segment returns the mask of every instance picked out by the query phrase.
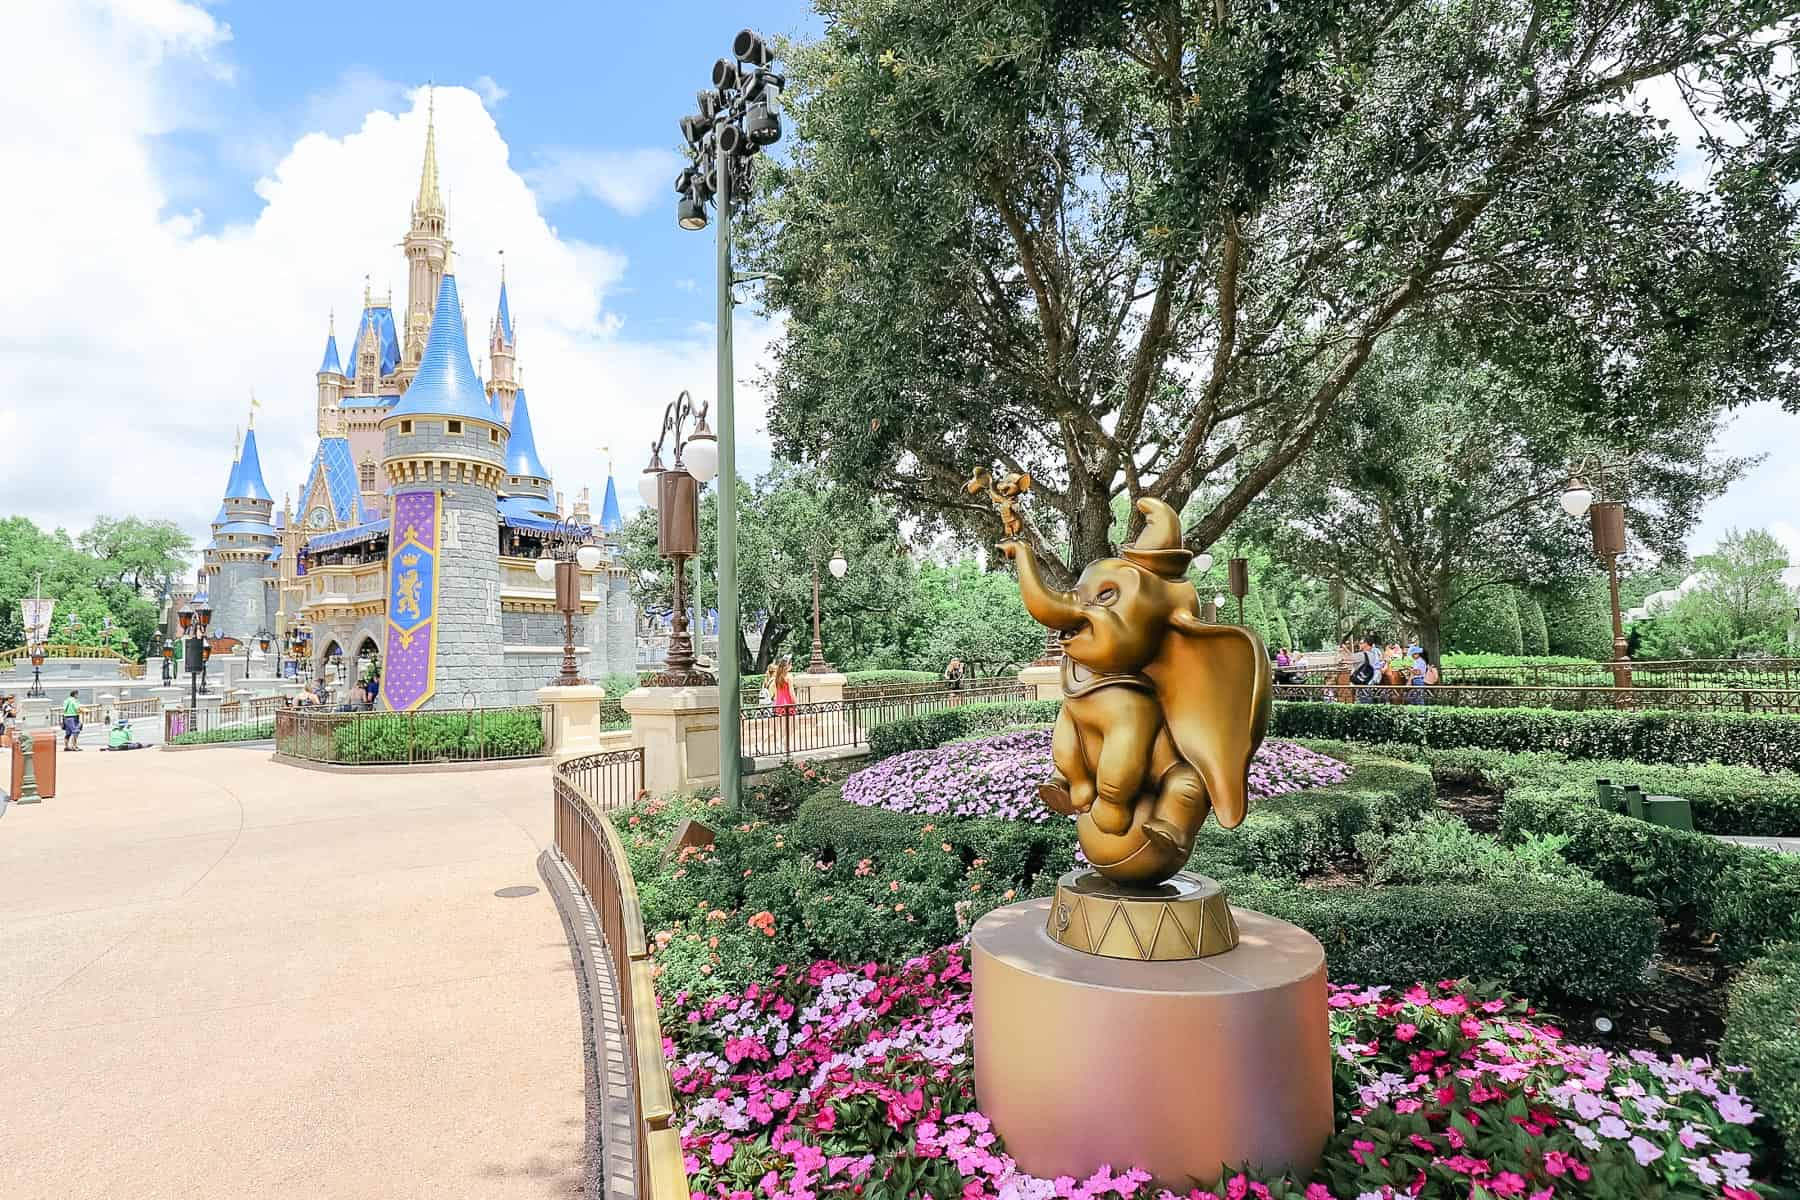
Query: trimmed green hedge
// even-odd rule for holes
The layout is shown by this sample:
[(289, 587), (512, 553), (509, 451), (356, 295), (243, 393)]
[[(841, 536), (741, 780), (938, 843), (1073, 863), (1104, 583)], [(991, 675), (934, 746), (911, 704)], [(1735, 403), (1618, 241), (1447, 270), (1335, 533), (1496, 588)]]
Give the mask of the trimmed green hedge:
[(1601, 759), (1570, 759), (1563, 755), (1540, 752), (1516, 752), (1462, 748), (1440, 749), (1387, 745), (1370, 748), (1403, 760), (1428, 762), (1436, 778), (1478, 782), (1505, 791), (1522, 785), (1553, 788), (1573, 802), (1591, 799), (1593, 781), (1603, 777), (1619, 785), (1638, 784), (1648, 794), (1676, 795), (1690, 800), (1695, 828), (1701, 832), (1735, 836), (1800, 837), (1800, 773), (1763, 771), (1747, 766), (1712, 764), (1670, 765)]
[(1296, 880), (1307, 873), (1322, 870), (1353, 852), (1357, 835), (1370, 831), (1391, 832), (1420, 818), (1435, 807), (1435, 791), (1429, 772), (1417, 766), (1358, 754), (1353, 775), (1343, 784), (1270, 798), (1253, 804), (1240, 827), (1226, 831), (1210, 820), (1198, 835), (1192, 867), (1205, 872), (1234, 868), (1268, 877)]
[(1613, 646), (1608, 585), (1602, 577), (1595, 575), (1577, 580), (1563, 587), (1542, 593), (1539, 597), (1546, 623), (1546, 640), (1549, 653), (1598, 660), (1611, 659)]
[(1787, 1155), (1788, 1182), (1800, 1182), (1800, 941), (1775, 946), (1766, 956), (1749, 965), (1734, 982), (1720, 1052), (1722, 1062), (1747, 1066), (1750, 1072), (1749, 1094), (1782, 1139)]
[(1255, 879), (1228, 880), (1233, 903), (1299, 924), (1322, 942), (1333, 979), (1379, 984), (1456, 977), (1498, 982), (1523, 995), (1606, 1002), (1630, 995), (1640, 987), (1643, 969), (1656, 948), (1659, 929), (1651, 906), (1643, 900), (1597, 889), (1520, 883), (1372, 888), (1295, 888)]
[(1494, 584), (1482, 588), (1465, 597), (1452, 608), (1444, 619), (1441, 634), (1445, 650), (1462, 653), (1518, 656), (1524, 652), (1519, 605), (1514, 588), (1504, 584)]
[(871, 757), (879, 759), (904, 751), (931, 748), (959, 739), (1018, 725), (1039, 724), (1054, 721), (1060, 709), (1060, 701), (1015, 701), (991, 703), (971, 703), (870, 726), (867, 736)]
[(1541, 604), (1528, 590), (1514, 589), (1520, 620), (1522, 650), (1525, 656), (1548, 656), (1548, 634), (1545, 614)]
[(390, 765), (444, 761), (480, 761), (528, 757), (541, 753), (544, 746), (540, 710), (534, 706), (512, 709), (435, 712), (411, 714), (371, 713), (346, 714), (344, 719), (277, 742), (277, 752), (294, 757), (341, 765)]
[(1562, 857), (1586, 869), (1610, 889), (1649, 900), (1667, 920), (1718, 931), (1726, 954), (1738, 959), (1751, 957), (1769, 942), (1800, 937), (1800, 860), (1607, 812), (1544, 789), (1526, 787), (1507, 793), (1502, 824), (1507, 841), (1515, 841), (1529, 833), (1561, 835), (1569, 839)]
[(927, 684), (941, 682), (941, 675), (932, 672), (900, 669), (852, 671), (845, 673), (847, 688), (869, 688)]
[(1283, 737), (1338, 739), (1363, 743), (1408, 743), (1426, 747), (1468, 747), (1515, 751), (1547, 751), (1578, 758), (1627, 759), (1644, 763), (1737, 763), (1772, 771), (1800, 769), (1800, 717), (1778, 715), (1650, 712), (1572, 712), (1538, 709), (1485, 709), (1379, 704), (1283, 702), (1276, 704), (1270, 734)]
[(170, 745), (218, 744), (272, 739), (274, 735), (274, 720), (252, 724), (226, 726), (204, 731), (183, 733), (168, 740)]

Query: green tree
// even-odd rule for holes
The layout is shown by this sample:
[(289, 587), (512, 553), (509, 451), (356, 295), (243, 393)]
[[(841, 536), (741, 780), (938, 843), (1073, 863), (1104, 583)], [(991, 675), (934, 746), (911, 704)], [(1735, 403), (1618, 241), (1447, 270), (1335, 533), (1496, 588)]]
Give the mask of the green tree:
[(1529, 656), (1545, 656), (1549, 654), (1548, 635), (1543, 608), (1535, 596), (1527, 590), (1514, 589), (1514, 594), (1517, 604), (1520, 618), (1522, 653)]
[(1782, 578), (1790, 559), (1783, 545), (1765, 530), (1730, 530), (1713, 551), (1695, 561), (1701, 577), (1700, 585), (1686, 594), (1671, 608), (1633, 626), (1639, 637), (1637, 657), (1644, 659), (1718, 658), (1786, 653), (1800, 624), (1800, 593)]
[[(1377, 603), (1414, 631), (1433, 660), (1443, 648), (1519, 654), (1519, 614), (1514, 610), (1501, 626), (1484, 634), (1470, 617), (1460, 621), (1454, 639), (1441, 631), (1460, 604), (1496, 589), (1555, 583), (1591, 566), (1591, 536), (1587, 522), (1568, 517), (1557, 501), (1567, 485), (1571, 460), (1586, 454), (1631, 461), (1631, 469), (1608, 475), (1610, 494), (1626, 499), (1628, 524), (1637, 545), (1663, 555), (1677, 555), (1702, 506), (1742, 473), (1747, 460), (1712, 459), (1707, 450), (1719, 418), (1705, 407), (1621, 408), (1607, 413), (1606, 429), (1618, 431), (1617, 441), (1589, 433), (1590, 419), (1534, 374), (1520, 372), (1466, 339), (1467, 328), (1448, 325), (1395, 335), (1360, 375), (1343, 403), (1344, 421), (1323, 433), (1301, 470), (1290, 473), (1268, 496), (1262, 517), (1280, 554), (1317, 574), (1343, 578), (1346, 588)], [(1477, 600), (1472, 613), (1494, 602)]]
[(1515, 655), (1523, 653), (1520, 607), (1515, 590), (1506, 584), (1492, 584), (1486, 587), (1465, 592), (1449, 611), (1442, 627), (1442, 643), (1444, 651), (1450, 653), (1481, 653)]
[[(1631, 397), (1639, 420), (1770, 399), (1800, 408), (1800, 378), (1788, 370), (1795, 330), (1792, 73), (1777, 67), (1793, 38), (1786, 0), (1299, 0), (1259, 4), (1206, 1), (819, 0), (824, 36), (789, 49), (789, 156), (758, 168), (767, 199), (745, 217), (748, 264), (768, 274), (765, 303), (786, 318), (772, 377), (771, 431), (785, 454), (817, 456), (836, 478), (892, 495), (908, 513), (992, 530), (989, 506), (961, 490), (972, 466), (994, 462), (1031, 474), (1052, 574), (1104, 555), (1116, 497), (1157, 496), (1184, 513), (1195, 495), (1208, 498), (1185, 528), (1191, 546), (1208, 548), (1342, 417), (1343, 399), (1384, 338), (1426, 315), (1457, 311), (1471, 339), (1581, 409), (1614, 413)], [(1632, 95), (1662, 80), (1733, 134), (1705, 139), (1706, 171), (1678, 171), (1665, 123)]]
[(1608, 582), (1603, 576), (1589, 575), (1539, 592), (1539, 599), (1545, 616), (1548, 652), (1552, 655), (1608, 660), (1614, 657)]
[[(822, 638), (828, 657), (839, 667), (865, 665), (878, 648), (903, 642), (912, 567), (902, 550), (895, 515), (855, 489), (832, 486), (814, 472), (779, 462), (753, 485), (739, 481), (738, 583), (743, 634), (739, 641), (741, 671), (762, 672), (779, 654), (790, 654), (801, 668), (810, 658), (813, 568), (818, 564), (821, 583)], [(656, 512), (644, 509), (631, 518), (624, 535), (625, 562), (634, 571), (636, 602), (647, 611), (668, 612), (674, 595), (671, 564), (656, 553)], [(701, 500), (701, 552), (689, 567), (690, 598), (696, 586), (701, 609), (717, 608), (717, 488)], [(832, 578), (825, 565), (841, 549), (849, 565), (843, 580)]]
[(1010, 571), (983, 571), (977, 563), (964, 559), (949, 567), (924, 566), (918, 574), (911, 624), (914, 631), (907, 644), (907, 665), (916, 669), (941, 671), (951, 658), (960, 658), (973, 674), (999, 675), (1037, 659), (1044, 647), (1044, 629), (1031, 618), (1020, 598), (1017, 580)]
[(113, 518), (101, 516), (76, 541), (80, 549), (97, 561), (99, 581), (125, 584), (134, 592), (164, 597), (172, 590), (175, 580), (186, 573), (193, 555), (192, 541), (175, 522), (166, 520), (145, 520), (137, 517)]

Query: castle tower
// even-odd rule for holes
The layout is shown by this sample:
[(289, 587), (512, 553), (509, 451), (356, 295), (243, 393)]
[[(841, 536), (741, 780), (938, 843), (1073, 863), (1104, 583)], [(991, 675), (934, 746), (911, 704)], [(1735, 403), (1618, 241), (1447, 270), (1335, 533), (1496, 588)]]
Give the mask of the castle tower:
[(273, 501), (264, 483), (253, 421), (245, 436), (238, 460), (227, 486), (223, 510), (226, 520), (215, 529), (213, 556), (217, 569), (207, 588), (214, 614), (208, 632), (246, 640), (265, 630), (267, 619), (267, 580), (273, 568), (268, 558), (280, 541), (272, 525)]
[(518, 381), (516, 375), (516, 339), (509, 305), (504, 266), (502, 261), (501, 270), (501, 282), (497, 313), (491, 325), (489, 344), (490, 374), (489, 389), (502, 420), (512, 423), (515, 398), (518, 392)]
[(384, 437), (384, 473), (392, 488), (382, 702), (393, 710), (460, 707), (469, 692), (481, 703), (504, 702), (509, 695), (501, 678), (497, 494), (506, 468), (509, 432), (490, 406), (469, 354), (454, 275), (444, 274), (435, 301), (429, 332), (412, 383), (379, 423)]
[(428, 100), (428, 126), (420, 183), (412, 211), (411, 226), (402, 244), (409, 263), (409, 288), (403, 359), (399, 372), (403, 389), (419, 369), (427, 344), (442, 279), (446, 272), (451, 243), (447, 233), (448, 214), (440, 192), (435, 140), (434, 98)]
[(321, 364), (316, 376), (318, 388), (317, 409), (317, 434), (320, 438), (342, 436), (342, 426), (339, 405), (349, 380), (342, 368), (335, 336), (335, 319), (332, 313), (328, 318), (328, 336)]
[(509, 496), (532, 496), (547, 501), (556, 500), (549, 470), (543, 465), (537, 450), (526, 394), (520, 389), (513, 400), (510, 427), (510, 438), (505, 466), (506, 474), (502, 490)]

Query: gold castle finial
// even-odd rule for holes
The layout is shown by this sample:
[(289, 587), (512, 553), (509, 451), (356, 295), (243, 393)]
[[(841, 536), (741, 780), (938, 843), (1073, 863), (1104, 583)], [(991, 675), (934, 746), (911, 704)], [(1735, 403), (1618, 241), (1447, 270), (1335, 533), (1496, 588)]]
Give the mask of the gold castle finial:
[(371, 294), (370, 275), (366, 273), (363, 301), (364, 309), (367, 310), (371, 302)]
[(428, 116), (427, 135), (421, 176), (415, 208), (415, 215), (446, 215), (439, 189), (439, 171), (435, 145), (434, 84), (428, 84)]
[(252, 388), (250, 394), (248, 415), (247, 418), (247, 428), (254, 430), (254, 424), (255, 410), (259, 407), (259, 403), (256, 399)]

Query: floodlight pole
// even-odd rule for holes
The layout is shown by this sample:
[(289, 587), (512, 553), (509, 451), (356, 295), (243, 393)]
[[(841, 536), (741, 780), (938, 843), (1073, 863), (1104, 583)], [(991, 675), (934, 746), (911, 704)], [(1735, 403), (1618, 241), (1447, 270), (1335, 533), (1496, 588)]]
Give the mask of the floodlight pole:
[[(718, 571), (717, 596), (720, 612), (717, 671), (720, 689), (720, 789), (723, 802), (734, 813), (739, 807), (741, 787), (741, 697), (738, 640), (740, 636), (738, 585), (736, 577), (737, 534), (733, 346), (734, 303), (730, 231), (732, 218), (731, 154), (715, 153), (717, 212), (717, 378), (719, 482), (717, 513)], [(730, 113), (722, 112), (715, 130), (722, 128)]]

